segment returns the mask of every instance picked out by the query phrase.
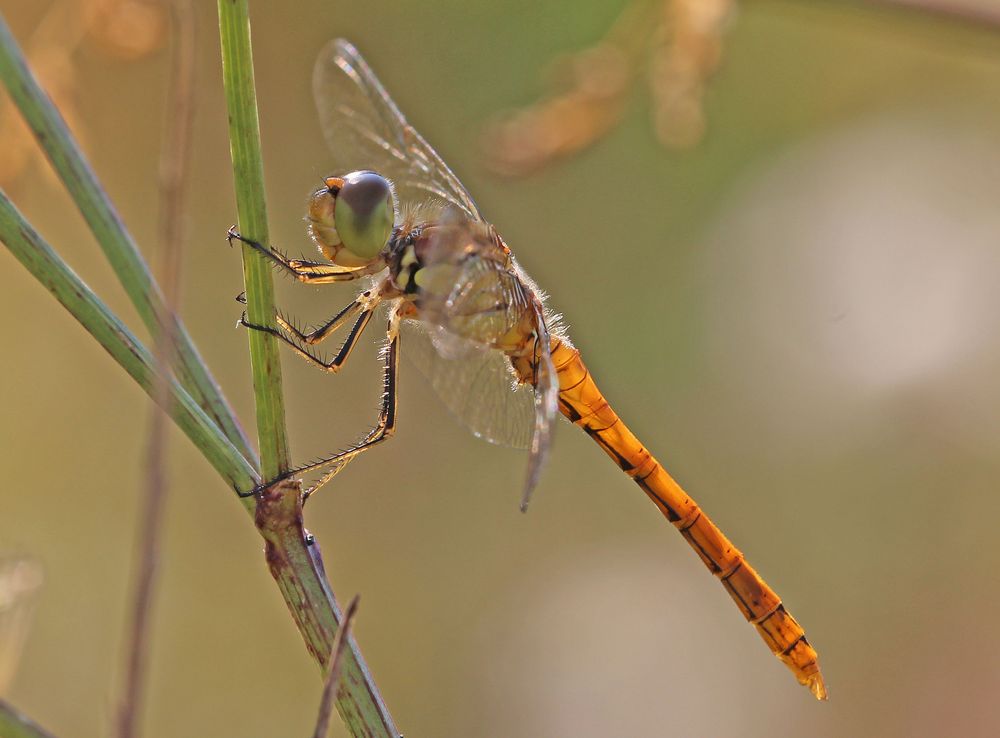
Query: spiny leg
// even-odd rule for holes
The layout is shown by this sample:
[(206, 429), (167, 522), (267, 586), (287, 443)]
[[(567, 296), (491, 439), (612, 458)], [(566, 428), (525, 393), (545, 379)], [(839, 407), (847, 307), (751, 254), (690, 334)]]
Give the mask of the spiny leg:
[(373, 263), (361, 268), (347, 269), (329, 263), (290, 258), (273, 247), (267, 247), (243, 236), (233, 226), (227, 233), (227, 239), (231, 242), (235, 239), (243, 242), (303, 283), (320, 284), (354, 280), (377, 272), (384, 268), (384, 263), (377, 258)]
[[(372, 298), (373, 290), (364, 291), (351, 303), (323, 324), (308, 333), (303, 332), (279, 311), (275, 311), (274, 319), (284, 332), (291, 335), (297, 340), (310, 345), (318, 344), (334, 333), (346, 322), (354, 318), (364, 309), (375, 305), (379, 302), (379, 298)], [(275, 334), (269, 327), (249, 323), (245, 311), (239, 320), (238, 325)], [(242, 292), (236, 297), (236, 301), (242, 304), (247, 304), (246, 293)], [(288, 338), (284, 336), (278, 336), (287, 342)]]
[(315, 331), (305, 335), (282, 317), (277, 316), (278, 323), (297, 338), (310, 344), (317, 343), (330, 335), (354, 315), (358, 316), (346, 339), (334, 358), (328, 361), (301, 346), (281, 329), (273, 327), (249, 323), (245, 312), (241, 315), (240, 324), (247, 328), (271, 334), (288, 345), (297, 354), (327, 372), (338, 373), (353, 350), (373, 315), (379, 299), (372, 300), (367, 291), (336, 316)]
[(388, 342), (385, 351), (384, 374), (384, 392), (378, 420), (375, 427), (356, 445), (344, 451), (288, 471), (269, 481), (259, 485), (247, 492), (237, 492), (240, 497), (254, 496), (279, 481), (328, 467), (333, 467), (303, 494), (307, 498), (336, 475), (354, 458), (390, 437), (394, 434), (396, 422), (397, 392), (397, 380), (399, 348), (399, 331), (400, 311), (393, 312), (390, 318), (387, 331)]
[(371, 309), (380, 301), (378, 297), (372, 298), (373, 291), (369, 290), (360, 294), (353, 302), (323, 324), (304, 334), (293, 324), (280, 314), (275, 314), (275, 319), (284, 330), (300, 341), (309, 345), (315, 345), (323, 341), (339, 329), (343, 324), (352, 319), (367, 308)]
[[(361, 441), (349, 449), (292, 470), (278, 479), (297, 476), (324, 468), (331, 467), (316, 483), (304, 492), (306, 499), (341, 471), (350, 461), (393, 435), (395, 430), (396, 422), (398, 357), (399, 353), (399, 314), (395, 311), (390, 318), (387, 334), (388, 342), (385, 352), (384, 377), (384, 389), (382, 405), (376, 425)], [(251, 493), (257, 493), (278, 480), (274, 480), (266, 484), (257, 486)]]

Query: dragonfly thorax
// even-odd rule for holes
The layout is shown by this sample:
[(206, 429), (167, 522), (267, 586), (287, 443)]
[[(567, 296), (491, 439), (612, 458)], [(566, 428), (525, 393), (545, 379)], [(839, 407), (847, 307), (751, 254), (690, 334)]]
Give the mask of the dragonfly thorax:
[(369, 171), (356, 171), (341, 177), (329, 177), (324, 180), (324, 185), (310, 196), (307, 218), (309, 235), (327, 259), (336, 264), (350, 268), (367, 266), (382, 258), (391, 236), (395, 219), (395, 198), (391, 183), (379, 174)]
[(388, 254), (389, 279), (393, 287), (401, 295), (415, 297), (420, 290), (418, 275), (424, 267), (424, 263), (417, 249), (417, 245), (421, 230), (419, 226), (409, 230), (401, 229), (391, 241)]

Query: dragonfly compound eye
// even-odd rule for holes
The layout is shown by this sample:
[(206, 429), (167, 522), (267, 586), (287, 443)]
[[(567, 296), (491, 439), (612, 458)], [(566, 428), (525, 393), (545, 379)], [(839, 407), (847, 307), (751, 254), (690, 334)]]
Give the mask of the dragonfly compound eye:
[(345, 249), (355, 256), (366, 261), (374, 260), (385, 246), (391, 234), (394, 223), (394, 208), (392, 187), (385, 178), (373, 171), (351, 172), (343, 178), (343, 185), (337, 194), (335, 212), (336, 228)]
[(360, 267), (369, 265), (378, 257), (391, 235), (395, 217), (394, 194), (391, 184), (379, 174), (369, 171), (356, 171), (342, 177), (327, 177), (324, 186), (314, 192), (310, 198), (307, 218), (310, 236), (327, 259), (336, 264), (346, 267)]

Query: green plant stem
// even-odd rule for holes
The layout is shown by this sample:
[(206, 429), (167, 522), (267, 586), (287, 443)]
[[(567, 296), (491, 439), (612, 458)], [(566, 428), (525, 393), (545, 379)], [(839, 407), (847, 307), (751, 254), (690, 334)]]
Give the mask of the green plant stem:
[[(231, 152), (233, 162), (239, 229), (244, 236), (263, 244), (269, 243), (259, 125), (255, 93), (248, 9), (245, 0), (218, 0), (224, 85), (229, 115)], [(261, 451), (261, 470), (265, 480), (274, 479), (291, 467), (285, 428), (280, 359), (276, 339), (262, 331), (247, 331), (249, 342), (257, 416), (258, 439)], [(244, 244), (243, 259), (248, 319), (254, 324), (274, 326), (274, 293), (271, 269), (266, 259)]]
[[(163, 308), (163, 297), (139, 251), (51, 100), (40, 87), (3, 18), (0, 13), (0, 77), (56, 172), (74, 200), (141, 318), (152, 335), (158, 335), (157, 316), (170, 314)], [(171, 331), (176, 340), (175, 369), (179, 380), (195, 400), (223, 431), (244, 458), (256, 462), (256, 456), (215, 381), (202, 360), (182, 323), (176, 317)]]
[[(137, 382), (153, 398), (158, 373), (150, 353), (25, 220), (0, 189), (0, 239), (20, 262), (38, 279)], [(181, 385), (171, 376), (167, 404), (165, 409), (211, 464), (233, 488), (246, 489), (256, 483), (257, 475), (255, 469)], [(252, 510), (252, 499), (244, 503)]]
[[(335, 635), (342, 619), (326, 577), (318, 546), (303, 528), (301, 491), (298, 482), (284, 481), (265, 490), (258, 497), (255, 521), (264, 540), (267, 562), (308, 649), (323, 670), (328, 668)], [(264, 244), (269, 243), (266, 216), (262, 162), (251, 49), (249, 16), (246, 0), (218, 0), (224, 81), (230, 124), (230, 136), (240, 231), (248, 238)], [(273, 479), (289, 468), (288, 448), (284, 430), (284, 414), (276, 339), (260, 331), (249, 331), (250, 349), (253, 369), (262, 464), (264, 479)], [(337, 708), (345, 724), (356, 738), (398, 738), (399, 734), (353, 638), (348, 638), (342, 666), (343, 676), (337, 695)], [(270, 264), (248, 246), (243, 249), (248, 319), (257, 324), (274, 325), (273, 289)]]
[(12, 706), (0, 699), (0, 735), (4, 738), (52, 738), (51, 734), (20, 713)]

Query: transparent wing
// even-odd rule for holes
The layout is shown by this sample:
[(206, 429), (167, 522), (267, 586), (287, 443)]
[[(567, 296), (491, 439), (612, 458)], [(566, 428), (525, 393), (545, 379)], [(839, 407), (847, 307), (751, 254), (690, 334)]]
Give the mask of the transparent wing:
[(343, 172), (364, 169), (376, 171), (393, 181), (401, 203), (421, 204), (430, 201), (458, 207), (474, 220), (483, 220), (478, 207), (456, 176), (437, 153), (407, 121), (355, 47), (344, 39), (335, 39), (325, 46), (318, 58), (314, 69), (313, 88), (323, 132), (334, 158), (333, 165)]
[(550, 337), (541, 305), (537, 301), (532, 308), (536, 318), (536, 334), (533, 368), (533, 406), (534, 420), (527, 474), (521, 502), (521, 511), (526, 511), (532, 494), (538, 482), (551, 445), (552, 426), (558, 407), (559, 383), (551, 354)]
[(441, 328), (421, 321), (405, 320), (403, 324), (403, 334), (401, 338), (401, 355), (417, 366), (445, 405), (476, 436), (493, 443), (525, 449), (531, 447), (535, 400), (532, 388), (518, 383), (503, 352), (467, 341), (457, 340)]
[(492, 442), (523, 448), (531, 448), (535, 410), (534, 387), (519, 384), (504, 349), (516, 349), (520, 330), (514, 330), (530, 317), (530, 299), (507, 254), (494, 238), (488, 226), (446, 213), (441, 220), (422, 231), (424, 263), (419, 273), (421, 290), (411, 337), (404, 336), (402, 353), (411, 357), (452, 412), (478, 436)]

